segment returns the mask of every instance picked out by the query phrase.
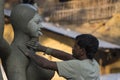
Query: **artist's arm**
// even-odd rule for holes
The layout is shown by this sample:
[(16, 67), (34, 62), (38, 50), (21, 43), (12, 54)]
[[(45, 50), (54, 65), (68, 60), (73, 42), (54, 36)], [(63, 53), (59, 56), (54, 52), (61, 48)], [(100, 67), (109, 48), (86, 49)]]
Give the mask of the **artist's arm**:
[(46, 59), (43, 57), (39, 56), (35, 54), (32, 55), (31, 53), (29, 56), (32, 60), (34, 60), (36, 64), (37, 64), (41, 67), (52, 70), (58, 71), (56, 62), (50, 61)]
[(56, 71), (58, 71), (56, 62), (50, 61), (47, 59), (43, 57), (39, 56), (36, 54), (35, 55), (33, 50), (30, 50), (24, 53), (24, 54), (30, 58), (37, 64), (41, 67), (44, 68)]
[(44, 52), (44, 53), (52, 56), (62, 60), (69, 60), (74, 59), (73, 56), (68, 53), (66, 53), (66, 52), (55, 49), (49, 48), (41, 45), (37, 42), (31, 41), (32, 42), (28, 42), (26, 45), (29, 47), (35, 49), (33, 50)]

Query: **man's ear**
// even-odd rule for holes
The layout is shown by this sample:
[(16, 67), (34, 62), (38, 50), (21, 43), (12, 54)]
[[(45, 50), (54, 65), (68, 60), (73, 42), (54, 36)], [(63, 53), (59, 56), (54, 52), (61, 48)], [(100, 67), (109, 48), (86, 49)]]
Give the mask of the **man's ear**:
[(86, 52), (85, 48), (82, 48), (82, 52), (86, 53)]
[(87, 51), (83, 48), (81, 48), (81, 56), (83, 56), (86, 52)]

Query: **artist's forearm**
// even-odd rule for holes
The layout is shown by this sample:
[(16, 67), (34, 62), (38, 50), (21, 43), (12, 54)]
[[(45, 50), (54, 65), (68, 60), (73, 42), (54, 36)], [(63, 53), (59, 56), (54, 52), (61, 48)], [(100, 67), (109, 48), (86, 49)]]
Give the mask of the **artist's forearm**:
[(51, 55), (59, 59), (64, 60), (69, 60), (73, 59), (72, 55), (71, 55), (68, 53), (54, 49), (52, 49), (52, 51), (50, 55)]
[(72, 55), (70, 55), (70, 54), (63, 51), (62, 51), (55, 49), (50, 48), (48, 49), (51, 49), (50, 53), (46, 51), (48, 48), (49, 47), (42, 46), (44, 47), (41, 47), (43, 52), (45, 52), (47, 54), (52, 55), (52, 56), (62, 60), (68, 60), (73, 59)]
[(57, 66), (55, 62), (50, 61), (43, 57), (39, 56), (35, 54), (29, 54), (28, 57), (30, 57), (34, 62), (35, 60), (35, 63), (39, 65), (39, 66), (44, 68), (53, 70), (57, 70)]

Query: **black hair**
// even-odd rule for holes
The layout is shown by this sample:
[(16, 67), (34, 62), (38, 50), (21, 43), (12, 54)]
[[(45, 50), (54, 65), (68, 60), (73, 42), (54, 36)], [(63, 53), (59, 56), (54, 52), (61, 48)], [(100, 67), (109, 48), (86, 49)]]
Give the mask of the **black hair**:
[(23, 0), (23, 3), (34, 4), (34, 0)]
[(72, 0), (58, 0), (61, 2), (67, 2)]
[(99, 44), (99, 40), (98, 42), (97, 38), (90, 34), (80, 34), (82, 35), (78, 35), (75, 39), (80, 48), (84, 48), (86, 50), (86, 54), (89, 59), (93, 59), (95, 55), (96, 51), (97, 52)]

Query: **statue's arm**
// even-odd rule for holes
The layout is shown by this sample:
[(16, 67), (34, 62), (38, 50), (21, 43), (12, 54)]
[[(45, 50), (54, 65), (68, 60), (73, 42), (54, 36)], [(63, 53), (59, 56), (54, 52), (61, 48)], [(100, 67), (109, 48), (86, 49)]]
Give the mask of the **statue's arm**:
[(4, 24), (4, 0), (0, 0), (0, 39), (3, 38), (2, 34), (3, 36)]
[(3, 37), (4, 27), (4, 0), (0, 0), (0, 56), (1, 58), (5, 58), (9, 55), (10, 51), (10, 47), (8, 43), (7, 43)]
[(0, 57), (3, 58), (8, 58), (6, 57), (10, 54), (11, 50), (9, 45), (4, 39), (0, 39)]

